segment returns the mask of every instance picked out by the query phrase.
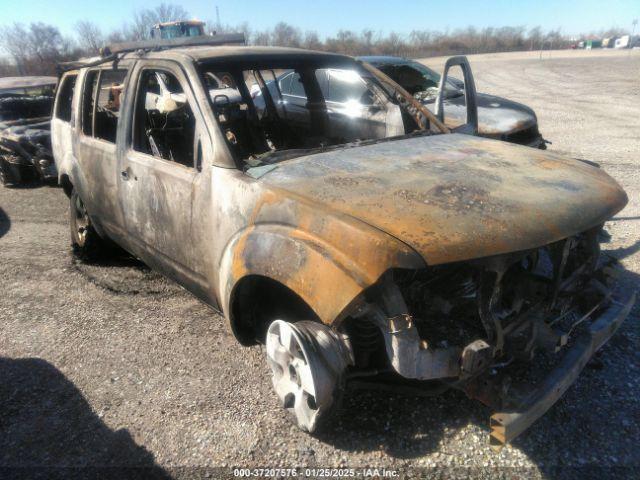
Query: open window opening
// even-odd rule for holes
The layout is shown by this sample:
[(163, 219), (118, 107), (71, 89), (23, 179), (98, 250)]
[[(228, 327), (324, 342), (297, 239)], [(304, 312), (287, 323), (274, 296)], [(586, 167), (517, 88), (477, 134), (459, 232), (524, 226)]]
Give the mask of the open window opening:
[(77, 78), (77, 74), (71, 74), (63, 77), (61, 86), (59, 88), (58, 99), (56, 105), (55, 117), (66, 122), (71, 121), (72, 105), (73, 97)]
[(96, 109), (96, 114), (94, 132), (94, 136), (111, 142), (115, 143), (118, 123), (120, 116), (120, 110), (123, 98), (123, 86), (127, 71), (125, 70), (105, 70), (101, 72)]
[(117, 130), (123, 94), (123, 84), (128, 71), (120, 69), (118, 70), (92, 70), (88, 72), (83, 93), (82, 106), (82, 130), (85, 135), (115, 143), (117, 134)]
[(203, 66), (202, 77), (205, 87), (208, 91), (215, 117), (221, 127), (230, 149), (239, 165), (247, 168), (299, 156), (317, 149), (322, 150), (348, 144), (376, 141), (409, 133), (417, 129), (417, 124), (407, 121), (395, 99), (371, 74), (350, 59), (332, 58), (325, 61), (306, 61), (299, 59), (249, 62), (245, 61), (218, 63)]
[(134, 121), (134, 134), (133, 145), (135, 150), (159, 158), (193, 168), (194, 162), (195, 118), (184, 89), (177, 77), (168, 71), (150, 69), (142, 72), (138, 85)]

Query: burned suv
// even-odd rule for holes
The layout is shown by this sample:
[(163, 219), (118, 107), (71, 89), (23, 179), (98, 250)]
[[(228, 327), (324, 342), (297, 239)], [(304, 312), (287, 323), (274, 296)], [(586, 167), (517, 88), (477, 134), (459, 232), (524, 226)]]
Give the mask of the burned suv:
[(57, 81), (57, 77), (0, 77), (0, 183), (4, 185), (9, 184), (19, 184), (36, 179), (42, 180), (57, 179), (57, 174), (51, 150), (50, 135), (50, 119), (54, 98), (54, 91)]
[[(336, 411), (346, 384), (355, 378), (461, 389), (497, 409), (492, 418), (492, 437), (497, 444), (511, 440), (547, 410), (574, 381), (590, 356), (615, 332), (635, 300), (618, 294), (599, 254), (598, 236), (603, 223), (626, 205), (628, 196), (610, 176), (593, 165), (539, 150), (450, 131), (412, 96), (375, 68), (342, 55), (281, 48), (232, 46), (187, 46), (176, 48), (112, 48), (110, 56), (63, 74), (51, 126), (60, 183), (70, 199), (71, 239), (76, 251), (85, 258), (98, 252), (107, 237), (223, 313), (235, 337), (244, 345), (264, 343), (276, 395), (302, 429), (313, 432)], [(359, 86), (357, 98), (345, 99), (343, 110), (330, 109), (322, 92), (326, 71)], [(510, 365), (540, 365), (542, 356), (560, 362), (533, 386), (504, 383)], [(276, 80), (291, 70), (308, 101), (294, 112), (282, 97)], [(477, 128), (472, 74), (464, 57), (447, 63), (463, 67), (471, 133)]]

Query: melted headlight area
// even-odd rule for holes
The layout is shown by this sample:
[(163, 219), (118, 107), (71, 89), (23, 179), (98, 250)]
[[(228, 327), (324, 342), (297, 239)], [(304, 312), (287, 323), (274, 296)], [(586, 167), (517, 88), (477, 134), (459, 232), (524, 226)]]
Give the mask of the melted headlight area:
[[(607, 306), (610, 296), (610, 269), (601, 264), (598, 236), (602, 226), (540, 248), (461, 263), (436, 266), (417, 271), (395, 270), (387, 272), (376, 286), (369, 290), (343, 325), (354, 351), (356, 367), (381, 369), (384, 363), (405, 378), (422, 380), (445, 379), (454, 383), (464, 383), (491, 369), (515, 361), (531, 361), (538, 352), (557, 352), (598, 313)], [(386, 358), (380, 356), (380, 350), (386, 351)]]

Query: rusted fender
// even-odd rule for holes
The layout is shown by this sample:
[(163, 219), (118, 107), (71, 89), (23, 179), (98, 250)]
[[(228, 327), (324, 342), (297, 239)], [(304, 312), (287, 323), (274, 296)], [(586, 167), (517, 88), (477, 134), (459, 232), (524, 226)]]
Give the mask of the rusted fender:
[(606, 221), (626, 205), (628, 197), (618, 184), (601, 169), (560, 155), (504, 142), (457, 134), (413, 138), (321, 153), (283, 162), (261, 177), (261, 181), (313, 202), (317, 205), (363, 221), (409, 245), (431, 265), (474, 259), (540, 247), (586, 230)]
[(264, 191), (257, 202), (246, 228), (237, 233), (226, 247), (220, 265), (219, 274), (223, 312), (229, 317), (230, 300), (235, 285), (247, 275), (259, 275), (271, 278), (285, 285), (300, 296), (315, 312), (323, 322), (329, 324), (338, 319), (347, 306), (366, 288), (376, 282), (383, 273), (390, 268), (421, 268), (425, 266), (421, 257), (409, 247), (390, 236), (355, 219), (323, 208), (295, 195), (275, 189)]

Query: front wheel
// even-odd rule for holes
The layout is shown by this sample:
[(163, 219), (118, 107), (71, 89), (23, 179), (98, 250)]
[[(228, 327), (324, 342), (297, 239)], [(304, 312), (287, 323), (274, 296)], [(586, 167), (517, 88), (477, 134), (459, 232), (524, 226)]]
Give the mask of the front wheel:
[(290, 412), (298, 427), (307, 432), (313, 432), (322, 428), (339, 408), (344, 388), (344, 374), (348, 365), (353, 362), (350, 346), (328, 327), (317, 322), (303, 321), (294, 324), (276, 319), (269, 327), (266, 338), (266, 346), (267, 360), (272, 371), (272, 384), (284, 408)]

